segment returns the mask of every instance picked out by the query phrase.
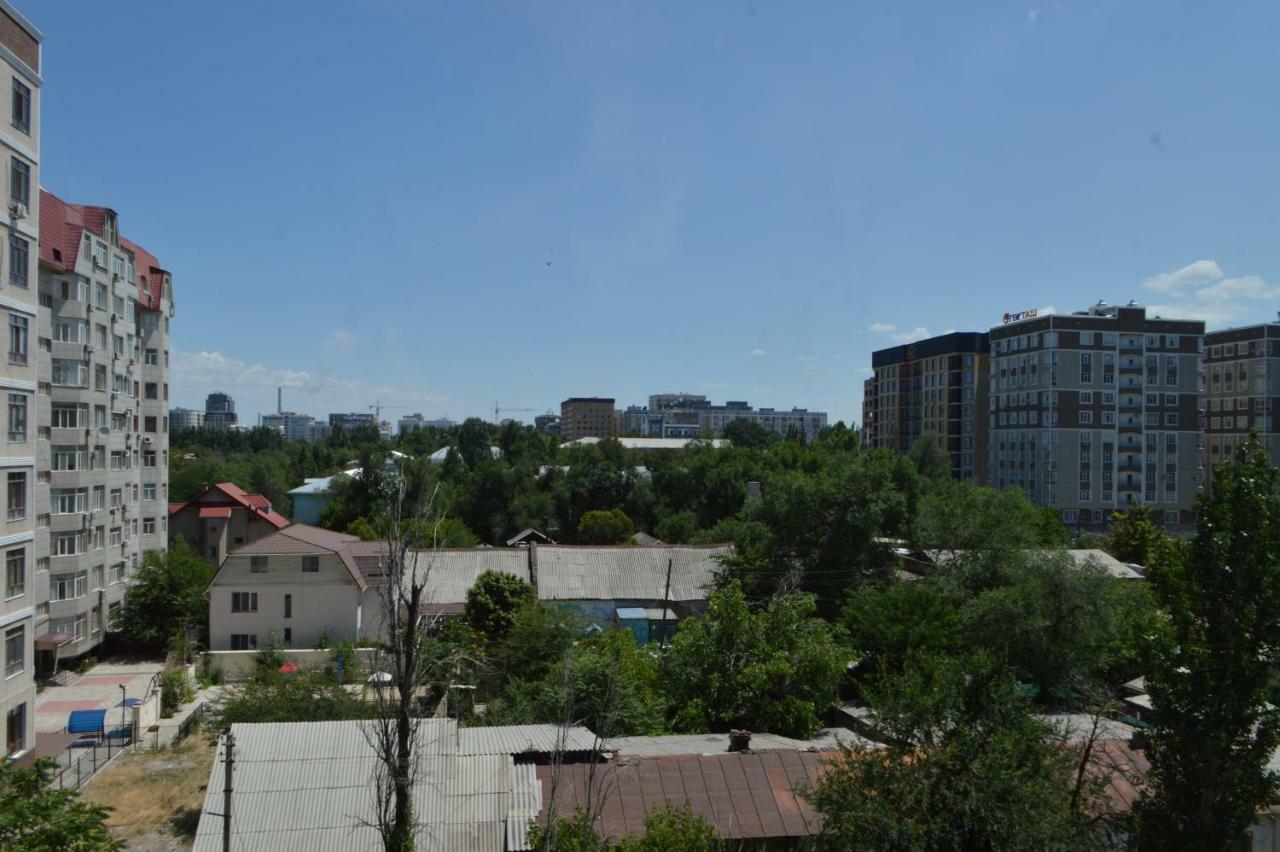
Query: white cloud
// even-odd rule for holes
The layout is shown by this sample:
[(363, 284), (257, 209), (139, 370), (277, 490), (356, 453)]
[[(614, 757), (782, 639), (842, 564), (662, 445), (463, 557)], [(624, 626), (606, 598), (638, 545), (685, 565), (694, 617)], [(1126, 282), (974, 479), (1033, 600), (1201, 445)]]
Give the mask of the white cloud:
[(900, 343), (907, 343), (927, 338), (933, 336), (927, 328), (922, 326), (918, 326), (913, 329), (897, 333), (891, 335), (892, 338)]
[(1216, 262), (1211, 260), (1198, 260), (1171, 272), (1160, 273), (1145, 280), (1143, 286), (1156, 292), (1179, 293), (1185, 287), (1194, 287), (1220, 280), (1224, 277), (1224, 273)]
[(887, 323), (880, 323), (878, 322), (873, 324), (869, 327), (869, 331), (880, 334), (889, 334), (896, 331), (897, 327), (893, 324)]
[(762, 357), (768, 354), (763, 348), (756, 348), (750, 351), (750, 355), (754, 357)]
[(1197, 291), (1195, 295), (1198, 300), (1209, 302), (1222, 302), (1234, 300), (1249, 300), (1272, 299), (1280, 296), (1280, 287), (1269, 286), (1260, 276), (1250, 275), (1233, 278), (1224, 278), (1220, 281)]
[(447, 397), (434, 392), (394, 387), (365, 380), (334, 377), (320, 372), (253, 364), (216, 352), (190, 352), (174, 351), (172, 362), (172, 384), (175, 391), (192, 404), (199, 404), (209, 391), (222, 390), (236, 397), (243, 421), (252, 424), (257, 411), (275, 411), (275, 389), (286, 388), (285, 403), (287, 408), (321, 416), (331, 411), (362, 410), (375, 399), (388, 403), (425, 407), (447, 401)]
[(1144, 282), (1144, 287), (1176, 297), (1178, 302), (1148, 306), (1148, 315), (1176, 319), (1190, 319), (1201, 320), (1211, 327), (1228, 325), (1247, 320), (1257, 312), (1248, 302), (1280, 298), (1280, 286), (1270, 285), (1259, 275), (1227, 277), (1219, 264), (1212, 260), (1198, 260), (1179, 269), (1154, 276)]
[(326, 342), (328, 346), (335, 348), (349, 348), (357, 342), (357, 338), (354, 334), (347, 330), (339, 328), (334, 330), (329, 334)]

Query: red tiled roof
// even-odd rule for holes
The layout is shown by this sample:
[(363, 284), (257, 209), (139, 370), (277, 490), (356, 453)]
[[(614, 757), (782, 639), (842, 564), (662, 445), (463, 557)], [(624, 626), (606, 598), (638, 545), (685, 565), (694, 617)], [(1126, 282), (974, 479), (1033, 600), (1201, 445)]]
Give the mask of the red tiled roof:
[[(215, 490), (227, 496), (234, 503), (254, 513), (255, 517), (260, 518), (280, 530), (290, 525), (291, 521), (281, 514), (269, 508), (271, 503), (261, 495), (247, 493), (233, 483), (225, 482), (216, 484), (188, 503), (169, 503), (169, 511), (170, 517), (198, 502), (208, 502), (201, 499)], [(204, 515), (202, 509), (200, 517), (212, 517)]]
[(198, 517), (202, 519), (225, 518), (230, 518), (232, 513), (232, 507), (205, 506), (198, 509)]
[[(109, 208), (66, 203), (46, 189), (40, 188), (40, 220), (41, 238), (39, 242), (40, 261), (66, 271), (74, 271), (83, 233), (86, 229), (98, 235), (103, 234)], [(122, 236), (119, 241), (122, 247), (133, 253), (135, 272), (139, 289), (139, 300), (146, 309), (156, 310), (160, 308), (163, 295), (163, 279), (165, 272), (155, 256)]]

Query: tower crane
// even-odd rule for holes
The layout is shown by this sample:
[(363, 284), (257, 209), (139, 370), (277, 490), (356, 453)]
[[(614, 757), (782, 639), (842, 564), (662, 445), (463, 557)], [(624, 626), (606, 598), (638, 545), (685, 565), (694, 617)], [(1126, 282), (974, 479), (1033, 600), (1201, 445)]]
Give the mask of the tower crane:
[(405, 408), (405, 406), (393, 405), (384, 405), (379, 400), (368, 406), (368, 409), (374, 411), (376, 424), (380, 425), (382, 421), (381, 416), (381, 411), (385, 409), (396, 409)]
[(531, 412), (536, 409), (521, 407), (502, 407), (499, 402), (495, 401), (493, 410), (494, 416), (494, 421), (495, 425), (500, 424), (500, 417), (501, 413)]

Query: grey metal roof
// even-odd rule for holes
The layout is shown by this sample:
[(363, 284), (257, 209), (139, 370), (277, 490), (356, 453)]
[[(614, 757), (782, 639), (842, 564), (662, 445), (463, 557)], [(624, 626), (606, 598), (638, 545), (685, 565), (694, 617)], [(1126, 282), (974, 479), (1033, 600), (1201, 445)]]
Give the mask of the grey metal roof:
[(596, 734), (582, 726), (563, 727), (552, 724), (534, 724), (487, 727), (462, 728), (459, 732), (458, 751), (459, 755), (518, 755), (532, 752), (549, 753), (557, 750), (571, 752), (592, 751), (596, 746)]
[[(605, 743), (608, 751), (616, 752), (619, 756), (648, 757), (728, 753), (729, 734), (694, 734), (690, 735), (641, 736), (612, 738)], [(765, 733), (752, 733), (749, 747), (752, 752), (785, 750), (794, 751), (832, 751), (842, 744), (855, 748), (877, 747), (877, 744), (845, 728), (830, 728), (821, 730), (810, 740), (801, 740)]]
[(418, 566), (420, 571), (429, 571), (427, 584), (430, 604), (464, 604), (468, 592), (482, 572), (491, 571), (513, 575), (529, 582), (528, 554), (525, 548), (472, 548), (468, 549), (446, 549), (418, 551)]
[[(378, 761), (358, 721), (306, 723), (239, 724), (232, 727), (236, 743), (232, 820), (234, 848), (245, 850), (347, 850), (379, 847), (377, 833), (361, 824), (373, 815), (373, 774)], [(512, 811), (511, 783), (515, 763), (508, 754), (459, 754), (457, 723), (447, 719), (426, 719), (421, 722), (414, 801), (419, 849), (467, 852), (504, 852), (508, 818)], [(224, 746), (218, 746), (194, 847), (200, 852), (221, 850)], [(522, 775), (521, 812), (531, 807), (527, 779)]]
[(670, 601), (677, 602), (705, 600), (716, 574), (721, 568), (718, 557), (730, 554), (733, 549), (727, 545), (704, 547), (577, 547), (537, 546), (536, 553), (539, 597), (544, 600), (663, 600), (669, 559), (671, 563)]
[(542, 787), (533, 764), (513, 764), (510, 777), (510, 806), (506, 820), (507, 834), (507, 849), (511, 852), (524, 852), (531, 849), (528, 836), (530, 826), (542, 809)]

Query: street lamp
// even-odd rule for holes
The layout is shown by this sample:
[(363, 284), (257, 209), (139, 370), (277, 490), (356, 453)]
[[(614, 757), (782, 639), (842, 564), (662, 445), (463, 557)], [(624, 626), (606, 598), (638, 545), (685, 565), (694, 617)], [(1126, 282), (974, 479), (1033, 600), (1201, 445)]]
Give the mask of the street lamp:
[(121, 704), (122, 710), (122, 727), (127, 725), (126, 716), (128, 710), (127, 699), (127, 686), (124, 684), (120, 684), (119, 687), (122, 692), (122, 700)]

